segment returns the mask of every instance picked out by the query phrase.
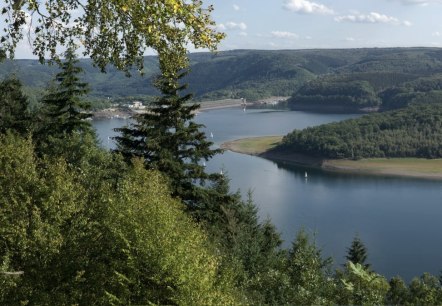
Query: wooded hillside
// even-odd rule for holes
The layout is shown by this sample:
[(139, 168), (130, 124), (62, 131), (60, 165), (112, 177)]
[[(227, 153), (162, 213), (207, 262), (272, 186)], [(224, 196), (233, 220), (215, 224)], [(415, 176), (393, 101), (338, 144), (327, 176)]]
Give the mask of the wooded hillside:
[(412, 106), (399, 110), (382, 113), (366, 115), (360, 118), (308, 128), (301, 131), (297, 129), (284, 137), (282, 144), (276, 150), (285, 150), (328, 158), (349, 158), (354, 159), (380, 157), (409, 157), (438, 158), (442, 157), (442, 104), (422, 104)]
[[(284, 50), (238, 50), (213, 53), (198, 53), (190, 54), (190, 72), (185, 81), (189, 83), (189, 90), (195, 94), (197, 99), (209, 100), (214, 99), (244, 97), (251, 100), (273, 96), (292, 95), (304, 84), (319, 77), (320, 82), (328, 81), (330, 76), (333, 82), (366, 81), (378, 93), (388, 88), (423, 77), (427, 77), (437, 73), (442, 73), (442, 50), (438, 48), (377, 48), (375, 49)], [(140, 97), (159, 95), (152, 85), (153, 77), (158, 74), (157, 59), (153, 56), (147, 56), (144, 60), (143, 78), (135, 69), (131, 71), (132, 77), (128, 78), (121, 72), (109, 66), (106, 74), (102, 74), (88, 59), (81, 60), (81, 67), (85, 70), (84, 81), (90, 84), (92, 96), (101, 98)], [(6, 61), (0, 65), (0, 78), (13, 73), (22, 80), (28, 91), (46, 86), (57, 71), (56, 67), (40, 65), (37, 60)], [(377, 104), (375, 99), (368, 104)], [(359, 104), (360, 99), (353, 99)]]

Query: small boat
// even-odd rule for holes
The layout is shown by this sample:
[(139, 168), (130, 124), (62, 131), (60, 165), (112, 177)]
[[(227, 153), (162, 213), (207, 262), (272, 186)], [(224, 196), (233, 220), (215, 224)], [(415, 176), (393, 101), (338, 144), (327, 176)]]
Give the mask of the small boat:
[(305, 172), (305, 173), (305, 177), (307, 180), (308, 176), (307, 172)]
[(212, 132), (210, 134), (211, 139), (212, 138), (214, 137), (214, 136)]

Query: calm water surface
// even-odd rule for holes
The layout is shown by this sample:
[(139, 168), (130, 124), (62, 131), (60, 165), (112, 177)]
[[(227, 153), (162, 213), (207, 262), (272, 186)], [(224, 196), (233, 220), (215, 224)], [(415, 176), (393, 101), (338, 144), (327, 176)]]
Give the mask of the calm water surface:
[[(316, 233), (317, 244), (322, 248), (324, 255), (333, 257), (337, 265), (344, 263), (344, 256), (354, 236), (358, 234), (368, 248), (368, 259), (375, 270), (389, 277), (399, 274), (407, 280), (426, 271), (437, 275), (442, 269), (442, 200), (442, 182), (438, 181), (331, 173), (320, 170), (315, 170), (226, 151), (225, 153), (212, 159), (207, 166), (210, 171), (226, 171), (231, 181), (232, 190), (240, 189), (244, 195), (250, 189), (262, 218), (270, 218), (282, 234), (286, 247), (290, 245), (297, 231), (302, 228), (311, 233)], [(200, 113), (197, 117), (197, 121), (204, 124), (208, 135), (213, 134), (213, 142), (217, 145), (229, 140), (254, 136), (285, 134), (293, 130), (354, 117), (357, 115), (338, 115), (260, 110), (248, 110), (244, 112), (238, 108), (230, 108)], [(105, 147), (113, 147), (113, 142), (107, 138), (113, 136), (113, 128), (126, 124), (124, 119), (93, 121)], [(306, 170), (309, 175), (308, 179), (303, 178)]]

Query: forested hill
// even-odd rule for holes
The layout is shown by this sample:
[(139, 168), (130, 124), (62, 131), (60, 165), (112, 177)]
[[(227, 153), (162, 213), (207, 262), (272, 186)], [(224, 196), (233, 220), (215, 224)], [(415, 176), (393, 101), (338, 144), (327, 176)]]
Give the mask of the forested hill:
[(327, 124), (302, 130), (296, 130), (284, 137), (281, 145), (275, 149), (334, 159), (345, 158), (357, 159), (362, 158), (387, 157), (409, 157), (442, 158), (442, 104), (422, 104), (410, 106), (402, 109), (388, 112), (366, 115), (360, 118), (348, 120), (337, 123)]
[[(377, 105), (377, 100), (365, 99), (371, 96), (373, 91), (377, 94), (391, 86), (397, 86), (401, 84), (442, 72), (442, 48), (392, 48), (380, 49), (369, 49), (289, 50), (266, 51), (260, 50), (242, 50), (226, 51), (215, 53), (196, 53), (190, 54), (191, 68), (185, 81), (189, 83), (189, 90), (196, 94), (196, 98), (208, 100), (212, 99), (245, 97), (250, 100), (277, 95), (291, 95), (309, 80), (327, 80), (330, 76), (334, 82), (361, 81), (350, 85), (357, 95), (360, 92), (364, 99), (352, 99), (361, 105), (370, 100), (368, 106)], [(84, 81), (88, 82), (93, 90), (92, 95), (96, 97), (108, 97), (149, 96), (158, 94), (151, 85), (153, 77), (158, 73), (157, 62), (155, 56), (146, 56), (145, 61), (144, 77), (140, 77), (137, 71), (132, 71), (132, 78), (127, 78), (122, 72), (110, 67), (105, 75), (93, 67), (90, 60), (82, 59), (81, 64), (85, 71)], [(0, 78), (12, 73), (19, 76), (28, 88), (45, 88), (57, 71), (56, 67), (41, 65), (37, 60), (17, 60), (0, 63)]]

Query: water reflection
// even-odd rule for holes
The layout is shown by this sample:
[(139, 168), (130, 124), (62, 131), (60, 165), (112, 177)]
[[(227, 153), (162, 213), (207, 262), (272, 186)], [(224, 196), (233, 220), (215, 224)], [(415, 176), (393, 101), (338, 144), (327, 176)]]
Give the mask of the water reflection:
[[(325, 172), (319, 169), (312, 169), (230, 152), (226, 152), (207, 163), (207, 169), (216, 173), (223, 168), (231, 180), (232, 191), (240, 189), (244, 195), (249, 190), (253, 191), (254, 200), (258, 207), (261, 218), (269, 217), (281, 232), (285, 242), (285, 246), (289, 246), (298, 230), (304, 228), (311, 232), (317, 232), (316, 240), (326, 256), (333, 256), (337, 264), (343, 264), (346, 249), (350, 244), (355, 234), (359, 235), (368, 248), (368, 258), (374, 269), (390, 277), (399, 274), (407, 279), (427, 271), (437, 275), (442, 268), (442, 245), (439, 241), (442, 233), (442, 208), (441, 201), (442, 195), (441, 182), (404, 178)], [(355, 117), (355, 115), (335, 115), (294, 112), (251, 110), (244, 112), (239, 109), (224, 109), (202, 113), (197, 116), (197, 121), (205, 125), (207, 134), (213, 133), (215, 145), (219, 146), (222, 142), (239, 138), (266, 135), (279, 135), (310, 126)], [(125, 120), (113, 120), (94, 122), (103, 143), (107, 147), (112, 147), (112, 142), (107, 145), (107, 138), (115, 135), (112, 129), (127, 123)], [(303, 176), (308, 171), (308, 180)]]

